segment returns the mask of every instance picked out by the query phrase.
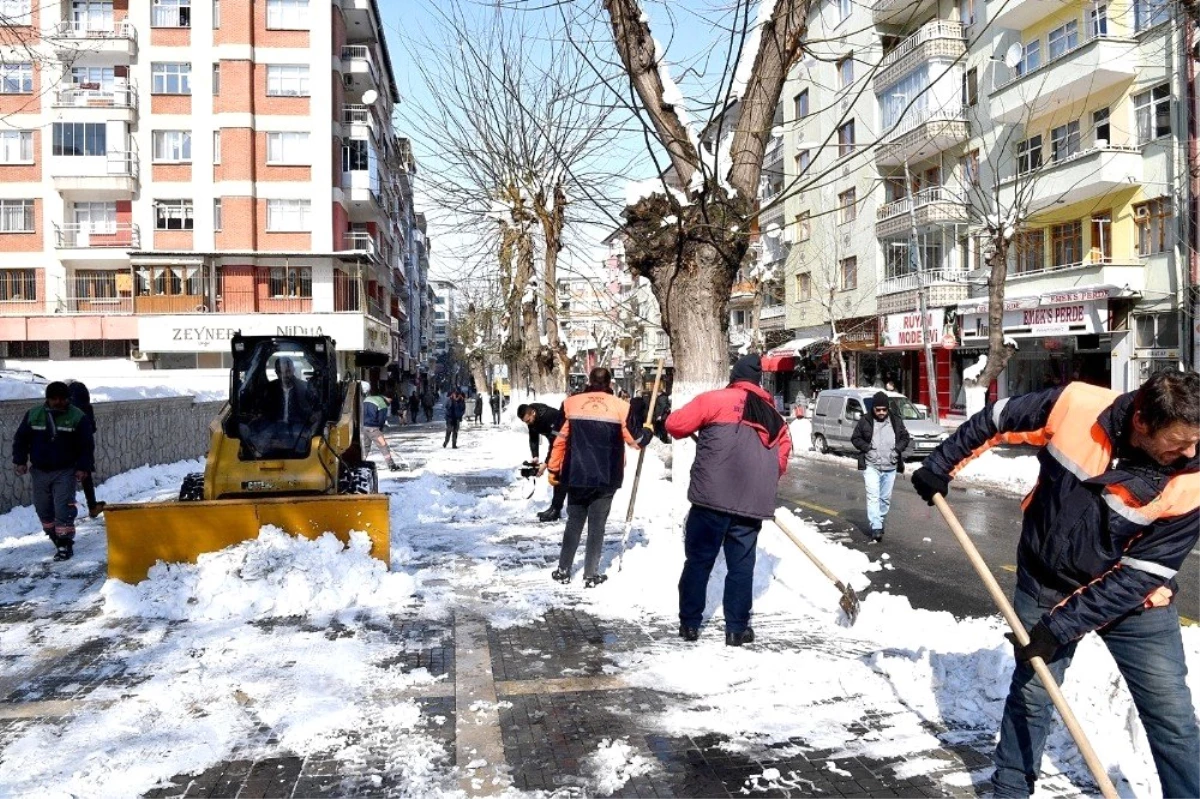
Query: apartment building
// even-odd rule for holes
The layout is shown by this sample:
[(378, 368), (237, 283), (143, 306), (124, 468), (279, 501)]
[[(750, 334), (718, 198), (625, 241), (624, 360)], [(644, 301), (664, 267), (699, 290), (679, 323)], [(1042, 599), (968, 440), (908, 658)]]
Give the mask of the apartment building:
[(341, 352), (363, 349), (391, 354), (399, 370), (415, 369), (414, 278), (421, 275), (411, 202), (415, 164), (407, 141), (397, 138), (391, 123), (397, 92), (377, 6), (373, 0), (336, 0), (325, 7), (302, 0), (50, 0), (45, 3), (14, 0), (19, 26), (10, 28), (0, 76), (0, 111), (6, 121), (0, 153), (0, 364), (38, 367), (39, 362), (92, 358), (131, 359), (145, 368), (223, 367), (233, 333), (330, 334)]
[(432, 340), (433, 346), (433, 354), (437, 357), (441, 358), (447, 355), (451, 350), (454, 327), (456, 319), (456, 310), (457, 288), (453, 282), (441, 280), (432, 281), (434, 296), (434, 315)]
[[(1181, 304), (1184, 290), (1181, 222), (1171, 209), (1185, 171), (1183, 91), (1183, 30), (1166, 0), (1044, 3), (1039, 0), (881, 0), (867, 5), (831, 0), (814, 9), (808, 29), (816, 45), (790, 76), (784, 93), (785, 215), (792, 245), (787, 263), (786, 320), (795, 338), (774, 354), (786, 389), (811, 390), (835, 384), (880, 385), (889, 380), (920, 403), (932, 404), (927, 385), (935, 383), (942, 416), (963, 412), (962, 371), (987, 350), (986, 266), (997, 251), (994, 229), (1013, 233), (1007, 254), (1005, 334), (1018, 342), (1017, 352), (996, 388), (1001, 397), (1079, 378), (1127, 391), (1155, 369), (1180, 363)], [(923, 352), (927, 336), (933, 352), (935, 380), (928, 380)], [(922, 291), (928, 308), (924, 320), (919, 310)]]

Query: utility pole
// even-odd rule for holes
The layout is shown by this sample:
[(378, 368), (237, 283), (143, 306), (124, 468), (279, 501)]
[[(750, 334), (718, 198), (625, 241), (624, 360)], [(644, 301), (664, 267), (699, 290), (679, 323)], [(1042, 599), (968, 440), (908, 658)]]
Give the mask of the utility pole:
[(924, 277), (923, 254), (918, 242), (915, 210), (916, 194), (912, 180), (907, 156), (904, 160), (904, 169), (908, 199), (908, 212), (910, 223), (910, 240), (911, 254), (915, 259), (917, 280), (918, 302), (923, 342), (924, 355), (927, 374), (927, 386), (931, 418), (936, 422), (940, 419), (934, 359), (930, 332), (926, 288)]

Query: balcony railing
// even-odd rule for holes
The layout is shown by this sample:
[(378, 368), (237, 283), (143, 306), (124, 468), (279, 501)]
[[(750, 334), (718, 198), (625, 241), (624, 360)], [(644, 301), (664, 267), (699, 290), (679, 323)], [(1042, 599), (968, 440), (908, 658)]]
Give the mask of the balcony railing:
[(131, 223), (98, 224), (92, 223), (69, 223), (54, 225), (57, 248), (104, 248), (137, 249), (141, 247), (139, 226)]
[(935, 269), (937, 270), (925, 270), (921, 276), (914, 272), (903, 275), (886, 278), (879, 286), (878, 295), (897, 293), (907, 291), (914, 291), (920, 287), (923, 278), (924, 285), (929, 286), (937, 284), (962, 284), (965, 279), (965, 273), (957, 270)]
[[(1052, 154), (1052, 145), (1043, 145), (1043, 152), (1049, 155), (1048, 160), (1038, 167), (1009, 175), (999, 181), (1000, 185), (1010, 183), (1022, 178), (1032, 180), (1050, 171), (1106, 152), (1125, 153), (1141, 153), (1141, 148), (1134, 145), (1116, 145), (1104, 143), (1080, 150), (1063, 157), (1055, 159)], [(1139, 184), (1141, 180), (1133, 180), (1130, 185)]]
[(377, 249), (375, 239), (369, 232), (363, 231), (349, 231), (343, 234), (344, 249), (354, 251), (362, 251), (372, 255), (376, 253)]
[(999, 93), (1013, 84), (1051, 68), (1058, 62), (1098, 41), (1119, 38), (1111, 36), (1107, 33), (1091, 31), (1080, 37), (1076, 44), (1050, 57), (1048, 47), (1045, 52), (1047, 59), (1034, 68), (1015, 75), (1007, 81), (999, 85), (993, 90), (993, 94)]
[(37, 315), (43, 313), (45, 304), (41, 299), (0, 299), (0, 316), (29, 315)]
[(764, 165), (773, 164), (777, 163), (782, 160), (783, 154), (783, 141), (782, 137), (772, 137), (764, 153)]
[(372, 120), (370, 107), (362, 104), (345, 104), (343, 107), (343, 124), (370, 124)]
[(781, 304), (779, 305), (769, 306), (761, 308), (759, 312), (760, 321), (778, 318), (782, 318), (785, 314), (785, 306)]
[(115, 85), (108, 87), (103, 87), (99, 84), (80, 83), (82, 84), (64, 84), (57, 89), (53, 97), (53, 105), (59, 107), (122, 108), (137, 109), (137, 96), (136, 87), (131, 84)]
[(1039, 269), (1019, 270), (1011, 264), (1008, 273), (1008, 280), (1034, 277), (1066, 271), (1107, 267), (1112, 266), (1132, 266), (1145, 267), (1145, 262), (1140, 256), (1116, 259), (1110, 256), (1100, 256), (1090, 254), (1081, 261), (1062, 264), (1053, 264)]
[(877, 209), (877, 221), (892, 218), (902, 214), (907, 214), (911, 210), (915, 210), (931, 203), (945, 201), (955, 201), (956, 199), (946, 186), (935, 186), (920, 190), (914, 195), (910, 195), (899, 200), (884, 204)]
[(365, 64), (366, 71), (373, 82), (376, 80), (375, 68), (370, 48), (365, 45), (343, 45), (341, 53), (341, 60), (344, 62), (353, 62), (357, 61)]
[(912, 35), (905, 39), (882, 59), (877, 69), (877, 74), (891, 67), (926, 42), (941, 39), (952, 39), (961, 42), (965, 41), (965, 33), (963, 24), (945, 20), (935, 20), (923, 26)]
[(114, 21), (108, 20), (85, 20), (64, 20), (53, 27), (50, 33), (51, 37), (63, 39), (75, 39), (98, 40), (111, 39), (115, 40), (124, 39), (136, 41), (136, 27), (127, 20)]

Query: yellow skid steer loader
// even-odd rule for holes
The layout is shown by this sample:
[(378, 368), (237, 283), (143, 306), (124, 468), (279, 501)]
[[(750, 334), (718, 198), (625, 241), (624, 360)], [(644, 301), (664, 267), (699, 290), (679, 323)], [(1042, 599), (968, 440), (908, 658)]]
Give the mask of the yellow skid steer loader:
[[(229, 399), (210, 426), (211, 439), (204, 472), (187, 475), (175, 502), (108, 505), (106, 509), (109, 577), (132, 583), (142, 581), (155, 562), (195, 562), (199, 555), (258, 537), (262, 525), (274, 525), (293, 535), (315, 538), (329, 531), (345, 542), (353, 530), (370, 536), (372, 556), (389, 563), (388, 496), (379, 494), (374, 464), (364, 459), (361, 444), (361, 387), (355, 375), (338, 376), (335, 344), (329, 337), (236, 336), (231, 341), (232, 364)], [(383, 366), (387, 356), (358, 352), (355, 367)]]

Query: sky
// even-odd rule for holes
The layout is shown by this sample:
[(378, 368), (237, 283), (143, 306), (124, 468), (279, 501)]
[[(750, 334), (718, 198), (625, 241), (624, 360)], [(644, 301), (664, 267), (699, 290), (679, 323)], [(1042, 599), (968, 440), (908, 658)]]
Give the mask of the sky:
[[(459, 232), (447, 209), (436, 207), (430, 195), (421, 188), (422, 176), (435, 174), (443, 166), (434, 144), (407, 129), (409, 119), (418, 118), (431, 106), (435, 87), (427, 86), (414, 63), (426, 41), (438, 39), (445, 25), (444, 3), (437, 0), (379, 0), (388, 46), (402, 101), (397, 113), (397, 125), (401, 135), (410, 135), (418, 162), (417, 209), (427, 214), (432, 242), (431, 272), (442, 280), (461, 277), (468, 251), (479, 246)], [(731, 24), (736, 7), (750, 3), (750, 17), (754, 16), (759, 0), (671, 0), (644, 4), (655, 37), (665, 44), (672, 73), (687, 97), (713, 97), (717, 80), (723, 75), (729, 36), (720, 26)], [(564, 271), (586, 273), (598, 266), (605, 253), (601, 240), (615, 225), (623, 203), (624, 182), (654, 177), (656, 170), (638, 122), (628, 119), (615, 146), (604, 162), (604, 170), (614, 175), (608, 200), (596, 216), (607, 217), (606, 224), (578, 229), (564, 260)], [(533, 15), (559, 23), (564, 12), (552, 3), (539, 0), (505, 0), (501, 13)], [(600, 0), (565, 0), (568, 13), (603, 15)], [(494, 13), (495, 3), (488, 0), (459, 0), (467, 17)], [(615, 50), (606, 39), (608, 28), (595, 26), (597, 52), (615, 59)], [(705, 109), (692, 109), (693, 118), (706, 116)]]

